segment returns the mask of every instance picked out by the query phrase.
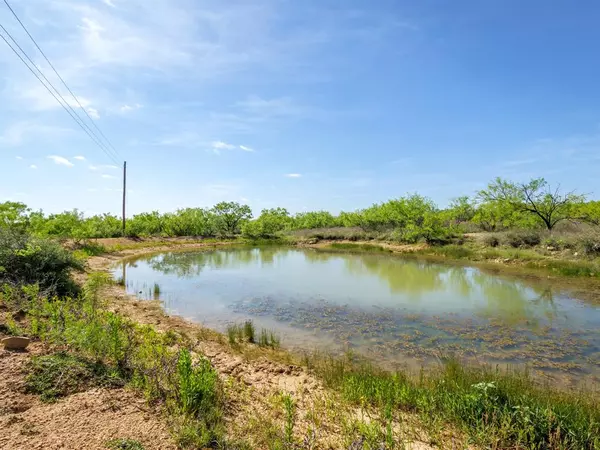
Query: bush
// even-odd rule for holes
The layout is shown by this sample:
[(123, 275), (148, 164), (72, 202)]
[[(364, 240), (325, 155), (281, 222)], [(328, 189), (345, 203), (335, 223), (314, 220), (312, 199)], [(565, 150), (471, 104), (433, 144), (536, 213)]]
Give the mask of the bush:
[(500, 240), (498, 236), (493, 234), (491, 235), (486, 235), (484, 238), (483, 242), (484, 242), (486, 246), (492, 247), (496, 247), (500, 245)]
[(600, 256), (600, 235), (588, 235), (581, 238), (580, 244), (584, 253), (590, 256)]
[(122, 381), (116, 375), (116, 371), (99, 362), (93, 362), (81, 357), (63, 352), (49, 355), (32, 357), (28, 368), (30, 372), (26, 378), (25, 385), (27, 391), (32, 393), (39, 394), (43, 402), (53, 402), (60, 398), (74, 393), (81, 392), (96, 386), (115, 386), (122, 385)]
[(507, 233), (505, 238), (508, 245), (514, 248), (528, 247), (532, 247), (541, 244), (541, 237), (539, 232), (533, 231), (528, 231), (524, 230), (522, 231), (514, 231)]
[(0, 228), (0, 284), (19, 284), (30, 285), (35, 284), (39, 286), (40, 290), (50, 295), (71, 295), (77, 293), (79, 289), (70, 276), (72, 270), (84, 270), (84, 265), (73, 254), (56, 243), (48, 240), (33, 237), (10, 229)]

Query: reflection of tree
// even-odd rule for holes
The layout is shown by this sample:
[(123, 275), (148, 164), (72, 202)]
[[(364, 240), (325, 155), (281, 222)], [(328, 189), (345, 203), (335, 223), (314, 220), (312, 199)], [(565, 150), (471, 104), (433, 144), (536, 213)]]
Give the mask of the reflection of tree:
[[(521, 322), (525, 319), (536, 321), (542, 315), (550, 319), (556, 317), (556, 310), (551, 289), (533, 285), (525, 286), (519, 282), (490, 276), (480, 272), (475, 272), (471, 278), (476, 285), (480, 288), (487, 302), (486, 306), (481, 309), (480, 314), (486, 316), (499, 317), (508, 323), (515, 324)], [(533, 299), (527, 295), (527, 290), (531, 290), (537, 295)]]
[(162, 273), (175, 275), (183, 278), (187, 278), (199, 275), (206, 268), (239, 268), (260, 262), (263, 265), (272, 265), (276, 257), (281, 253), (288, 253), (287, 249), (267, 248), (256, 249), (248, 248), (238, 248), (236, 249), (218, 250), (207, 252), (174, 252), (151, 256), (143, 259), (153, 270), (162, 272)]
[(444, 285), (441, 275), (448, 270), (446, 267), (413, 261), (408, 261), (397, 258), (389, 257), (375, 257), (371, 255), (366, 255), (362, 257), (358, 257), (351, 255), (343, 255), (345, 259), (346, 268), (352, 275), (369, 274), (375, 275), (387, 282), (392, 292), (397, 293), (405, 293), (415, 295), (419, 295), (425, 293), (442, 289)]

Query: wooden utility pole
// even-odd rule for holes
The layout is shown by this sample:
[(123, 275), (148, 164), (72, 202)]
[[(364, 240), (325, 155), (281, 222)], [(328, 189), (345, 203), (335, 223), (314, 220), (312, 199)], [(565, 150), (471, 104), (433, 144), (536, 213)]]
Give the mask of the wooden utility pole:
[(126, 161), (124, 161), (123, 168), (123, 193), (122, 214), (122, 231), (124, 237), (126, 234)]

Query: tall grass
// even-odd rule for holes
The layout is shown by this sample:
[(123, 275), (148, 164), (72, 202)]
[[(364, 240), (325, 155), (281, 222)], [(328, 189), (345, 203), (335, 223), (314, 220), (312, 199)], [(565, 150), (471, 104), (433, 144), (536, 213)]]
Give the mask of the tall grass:
[(222, 418), (223, 398), (217, 374), (207, 359), (201, 357), (195, 364), (189, 349), (174, 350), (172, 335), (158, 332), (149, 326), (142, 326), (106, 309), (99, 292), (108, 279), (103, 275), (93, 275), (84, 289), (84, 295), (78, 297), (48, 298), (40, 294), (38, 289), (30, 287), (4, 287), (0, 292), (0, 302), (10, 308), (24, 308), (27, 314), (26, 326), (21, 332), (65, 349), (69, 352), (36, 359), (28, 382), (31, 390), (39, 393), (49, 400), (75, 392), (81, 387), (108, 383), (111, 379), (129, 383), (144, 394), (149, 400), (163, 402), (174, 419), (177, 436), (182, 448), (200, 448), (216, 446), (224, 442)]
[(347, 401), (359, 405), (368, 404), (379, 409), (384, 417), (389, 414), (390, 408), (417, 413), (423, 418), (424, 423), (437, 420), (441, 423), (452, 423), (479, 445), (492, 448), (569, 449), (583, 449), (596, 450), (600, 448), (600, 402), (598, 398), (581, 392), (566, 392), (536, 385), (526, 373), (506, 372), (490, 368), (470, 369), (452, 359), (444, 363), (437, 374), (422, 374), (416, 379), (401, 372), (393, 373), (387, 372), (367, 364), (354, 363), (348, 360), (323, 359), (310, 362), (314, 370), (322, 376), (328, 386), (338, 390)]

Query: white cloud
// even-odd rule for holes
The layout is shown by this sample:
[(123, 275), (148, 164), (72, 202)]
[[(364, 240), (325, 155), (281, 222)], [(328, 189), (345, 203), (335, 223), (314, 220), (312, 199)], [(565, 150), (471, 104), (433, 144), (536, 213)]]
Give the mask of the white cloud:
[(107, 174), (102, 174), (101, 177), (107, 179), (114, 179), (115, 177), (115, 176)]
[(244, 151), (249, 152), (254, 152), (254, 149), (251, 148), (243, 145), (240, 145), (239, 148)]
[[(69, 134), (71, 130), (66, 128), (38, 123), (30, 121), (17, 121), (7, 126), (0, 136), (0, 145), (5, 146), (13, 146), (11, 147), (21, 146), (29, 142), (39, 140), (46, 140), (50, 138), (53, 140)], [(1, 91), (0, 98), (1, 100)]]
[(97, 109), (89, 107), (88, 106), (87, 111), (89, 115), (92, 119), (99, 119), (100, 117), (100, 116)]
[(72, 167), (75, 165), (72, 163), (67, 159), (61, 156), (53, 155), (51, 155), (46, 158), (53, 160), (56, 164), (61, 165), (63, 165), (68, 167)]
[(102, 0), (103, 3), (110, 7), (115, 8), (115, 5), (112, 0)]
[(37, 166), (33, 164), (29, 166), (31, 170), (32, 169), (37, 169)]
[(23, 157), (19, 156), (14, 157), (18, 160), (23, 160)]
[(114, 170), (119, 169), (119, 167), (114, 165), (89, 165), (88, 168), (92, 171), (96, 171), (104, 169)]
[(284, 175), (289, 178), (298, 178), (302, 177), (302, 175), (298, 173), (291, 173)]
[(123, 114), (128, 113), (128, 112), (142, 108), (142, 105), (138, 103), (136, 103), (132, 105), (128, 104), (125, 104), (119, 107), (119, 112)]
[(77, 156), (74, 156), (73, 159), (81, 161), (85, 161), (87, 159), (83, 156), (79, 156), (81, 155)]
[(236, 148), (236, 146), (231, 144), (226, 143), (222, 141), (215, 141), (211, 143), (212, 148), (218, 150), (231, 150)]

